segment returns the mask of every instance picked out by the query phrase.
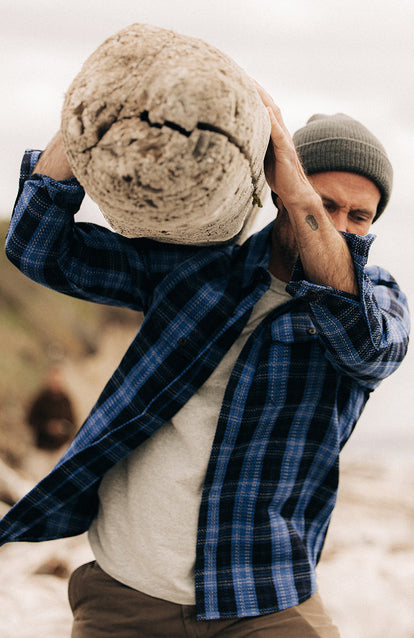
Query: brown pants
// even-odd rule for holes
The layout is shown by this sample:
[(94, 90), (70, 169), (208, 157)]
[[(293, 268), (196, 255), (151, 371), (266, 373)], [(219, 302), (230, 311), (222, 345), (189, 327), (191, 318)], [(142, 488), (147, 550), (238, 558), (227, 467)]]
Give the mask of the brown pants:
[(302, 604), (276, 613), (257, 617), (237, 619), (205, 621), (197, 621), (194, 606), (181, 605), (148, 596), (121, 584), (102, 571), (95, 561), (78, 568), (72, 575), (69, 584), (69, 599), (74, 618), (72, 638), (241, 638), (339, 638), (339, 634), (326, 612), (317, 593)]

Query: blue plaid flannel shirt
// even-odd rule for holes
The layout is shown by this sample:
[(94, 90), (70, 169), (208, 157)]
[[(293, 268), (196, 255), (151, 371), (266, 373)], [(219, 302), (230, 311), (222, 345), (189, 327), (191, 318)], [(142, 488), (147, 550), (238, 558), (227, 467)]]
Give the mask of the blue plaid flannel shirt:
[[(322, 548), (337, 494), (339, 452), (350, 435), (373, 388), (398, 367), (407, 349), (409, 325), (407, 301), (392, 277), (381, 268), (365, 266), (372, 237), (345, 236), (353, 256), (361, 297), (307, 282), (299, 261), (287, 288), (293, 298), (268, 315), (247, 340), (228, 381), (205, 480), (199, 518), (195, 572), (197, 616), (201, 619), (252, 616), (280, 610), (304, 601), (316, 590), (315, 570)], [(6, 514), (0, 524), (0, 544), (12, 541), (38, 541), (79, 534), (87, 530), (98, 508), (97, 488), (104, 473), (154, 432), (179, 409), (204, 382), (242, 330), (253, 307), (269, 286), (270, 226), (254, 235), (245, 244), (203, 248), (168, 245), (145, 239), (126, 239), (99, 226), (72, 221), (85, 193), (75, 179), (59, 182), (31, 173), (40, 152), (25, 153), (18, 196), (7, 239), (7, 256), (29, 277), (60, 292), (95, 302), (124, 306), (145, 312), (145, 321), (72, 444), (52, 472)]]

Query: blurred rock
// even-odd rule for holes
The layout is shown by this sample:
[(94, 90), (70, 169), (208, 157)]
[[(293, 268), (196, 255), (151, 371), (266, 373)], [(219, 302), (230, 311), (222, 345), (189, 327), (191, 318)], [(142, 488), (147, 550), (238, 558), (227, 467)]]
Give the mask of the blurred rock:
[(71, 572), (69, 564), (64, 560), (58, 557), (51, 557), (40, 565), (33, 573), (39, 575), (49, 575), (65, 579), (69, 578)]

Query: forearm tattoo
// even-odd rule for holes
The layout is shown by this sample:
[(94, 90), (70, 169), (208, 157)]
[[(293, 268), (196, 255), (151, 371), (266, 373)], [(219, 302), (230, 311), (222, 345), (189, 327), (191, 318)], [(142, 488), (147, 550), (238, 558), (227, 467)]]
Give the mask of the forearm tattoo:
[(305, 219), (305, 220), (312, 230), (314, 230), (314, 231), (318, 229), (318, 224), (314, 216), (312, 215), (307, 215)]

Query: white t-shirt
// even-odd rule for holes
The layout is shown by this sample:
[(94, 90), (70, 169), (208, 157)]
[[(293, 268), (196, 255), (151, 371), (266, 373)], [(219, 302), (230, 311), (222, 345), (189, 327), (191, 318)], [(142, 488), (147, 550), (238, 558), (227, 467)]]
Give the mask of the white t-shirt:
[(146, 594), (180, 604), (195, 604), (194, 569), (199, 510), (204, 481), (225, 389), (235, 362), (246, 340), (266, 314), (292, 297), (285, 291), (285, 284), (272, 276), (271, 286), (254, 307), (249, 320), (242, 333), (204, 384), (169, 422), (165, 423), (154, 435), (105, 474), (99, 489), (100, 508), (89, 530), (89, 541), (97, 561), (103, 570), (120, 582)]

